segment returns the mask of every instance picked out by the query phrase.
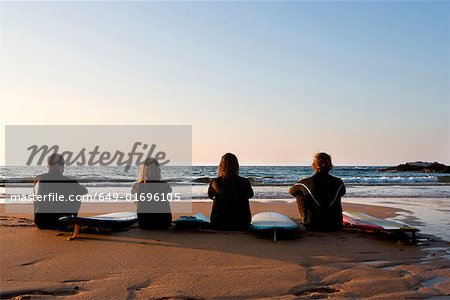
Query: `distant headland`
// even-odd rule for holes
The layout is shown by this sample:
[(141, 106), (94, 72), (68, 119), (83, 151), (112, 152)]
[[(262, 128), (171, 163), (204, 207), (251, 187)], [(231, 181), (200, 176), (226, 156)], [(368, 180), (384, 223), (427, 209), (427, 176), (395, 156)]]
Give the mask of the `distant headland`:
[(393, 172), (413, 172), (436, 173), (450, 173), (450, 166), (436, 162), (426, 162), (418, 161), (416, 162), (408, 162), (404, 164), (401, 164), (397, 166), (380, 169), (378, 170), (382, 172), (388, 171)]

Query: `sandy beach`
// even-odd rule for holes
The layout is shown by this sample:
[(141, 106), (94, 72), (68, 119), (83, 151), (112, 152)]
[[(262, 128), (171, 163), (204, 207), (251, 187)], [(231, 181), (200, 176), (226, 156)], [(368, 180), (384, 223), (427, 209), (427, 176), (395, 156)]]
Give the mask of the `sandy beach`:
[[(67, 234), (53, 231), (41, 231), (34, 227), (31, 215), (6, 215), (2, 205), (0, 226), (1, 276), (0, 298), (5, 299), (25, 297), (33, 299), (64, 298), (75, 299), (226, 299), (230, 298), (273, 299), (342, 298), (370, 298), (381, 299), (406, 298), (426, 298), (443, 299), (450, 296), (450, 261), (448, 251), (449, 243), (427, 235), (419, 235), (419, 243), (414, 245), (352, 232), (326, 233), (302, 233), (296, 238), (276, 243), (248, 232), (220, 232), (208, 230), (168, 231), (143, 231), (135, 226), (128, 231), (102, 234), (91, 234), (83, 233), (81, 238), (67, 242)], [(298, 218), (295, 204), (280, 202), (261, 203), (252, 201), (252, 213), (271, 210), (283, 213), (293, 218)], [(383, 218), (392, 217), (401, 212), (394, 208), (356, 204), (343, 204), (346, 210), (361, 211)], [(194, 203), (193, 211), (209, 215), (211, 203)], [(421, 220), (410, 220), (412, 224)]]
[[(2, 117), (0, 127), (0, 299), (157, 299), (161, 300), (236, 299), (450, 299), (450, 1), (210, 1), (0, 1), (0, 92)], [(305, 227), (340, 229), (341, 220), (346, 228), (335, 232), (308, 232)], [(220, 231), (212, 228), (245, 228), (241, 231)], [(37, 228), (69, 228), (70, 230), (41, 230)], [(142, 230), (156, 227), (168, 230)], [(158, 217), (139, 214), (158, 213)]]

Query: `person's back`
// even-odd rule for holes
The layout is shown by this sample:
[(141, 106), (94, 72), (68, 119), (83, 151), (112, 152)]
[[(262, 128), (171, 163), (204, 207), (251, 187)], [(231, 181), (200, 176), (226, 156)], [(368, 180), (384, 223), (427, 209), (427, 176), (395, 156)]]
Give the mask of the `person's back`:
[(168, 229), (171, 225), (172, 217), (170, 204), (168, 195), (172, 193), (172, 189), (168, 183), (161, 180), (161, 172), (159, 164), (157, 160), (148, 158), (141, 166), (140, 173), (137, 181), (132, 188), (132, 193), (137, 195), (137, 208), (138, 224), (141, 229)]
[(290, 188), (289, 193), (296, 197), (299, 211), (303, 223), (308, 230), (339, 230), (342, 226), (342, 211), (341, 198), (345, 193), (345, 186), (341, 179), (333, 176), (328, 173), (332, 169), (331, 157), (324, 153), (317, 153), (313, 166), (316, 172), (313, 176), (303, 179)]
[(171, 225), (172, 217), (170, 205), (167, 195), (171, 193), (172, 189), (168, 183), (164, 181), (149, 181), (145, 182), (139, 182), (135, 183), (131, 191), (136, 194), (137, 200), (137, 208), (138, 224), (141, 229), (168, 229)]
[(40, 229), (64, 229), (65, 225), (59, 224), (59, 218), (64, 216), (77, 215), (81, 205), (80, 201), (76, 201), (76, 196), (86, 194), (88, 190), (80, 185), (79, 182), (62, 174), (64, 170), (64, 160), (59, 154), (54, 154), (49, 157), (48, 162), (49, 172), (36, 177), (34, 181), (34, 193), (36, 197), (34, 204), (34, 224)]
[(228, 153), (223, 156), (219, 169), (219, 176), (211, 181), (208, 190), (208, 196), (213, 200), (213, 204), (211, 214), (211, 222), (214, 227), (221, 229), (247, 229), (251, 221), (251, 214), (249, 200), (254, 194), (250, 183), (248, 179), (238, 176), (238, 162), (236, 157), (232, 153)]

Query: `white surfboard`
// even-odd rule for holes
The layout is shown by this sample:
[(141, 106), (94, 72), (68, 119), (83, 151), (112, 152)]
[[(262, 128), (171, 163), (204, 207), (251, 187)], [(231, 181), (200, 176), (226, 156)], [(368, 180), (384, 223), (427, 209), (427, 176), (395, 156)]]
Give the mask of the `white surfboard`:
[(418, 229), (400, 221), (395, 221), (377, 218), (367, 214), (360, 212), (353, 212), (343, 211), (343, 226), (349, 226), (358, 227), (362, 229), (369, 229), (377, 231), (384, 231), (388, 232), (391, 231), (395, 231), (414, 232), (419, 231)]
[(68, 216), (60, 218), (59, 221), (64, 223), (73, 224), (74, 226), (74, 230), (73, 235), (68, 239), (71, 240), (77, 238), (80, 230), (80, 226), (86, 226), (99, 227), (109, 229), (119, 230), (130, 226), (137, 222), (137, 214), (134, 212), (119, 212), (113, 213), (91, 216), (92, 217)]
[(264, 212), (256, 214), (252, 217), (252, 221), (250, 227), (254, 231), (273, 231), (274, 242), (278, 241), (277, 240), (277, 232), (284, 231), (290, 231), (294, 232), (299, 230), (299, 226), (290, 218), (280, 213), (272, 212)]

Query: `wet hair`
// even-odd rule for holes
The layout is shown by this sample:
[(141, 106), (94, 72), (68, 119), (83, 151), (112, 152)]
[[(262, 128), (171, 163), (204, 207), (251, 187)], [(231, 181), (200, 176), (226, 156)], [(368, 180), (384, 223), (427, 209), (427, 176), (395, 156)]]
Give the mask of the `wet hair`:
[(234, 178), (238, 176), (239, 170), (239, 165), (237, 157), (234, 154), (230, 153), (226, 153), (226, 154), (222, 156), (218, 169), (218, 176), (226, 180)]
[(333, 167), (332, 163), (331, 156), (326, 153), (323, 152), (319, 152), (314, 155), (314, 159), (312, 165), (313, 170), (317, 173), (322, 172), (324, 172), (328, 173), (332, 168)]
[(48, 157), (47, 162), (49, 166), (59, 165), (61, 166), (65, 165), (65, 161), (63, 156), (59, 154), (55, 153), (53, 153)]
[(160, 180), (161, 178), (161, 173), (160, 166), (157, 160), (153, 158), (147, 158), (141, 165), (139, 175), (137, 181), (142, 183), (143, 182), (144, 183), (151, 180)]

